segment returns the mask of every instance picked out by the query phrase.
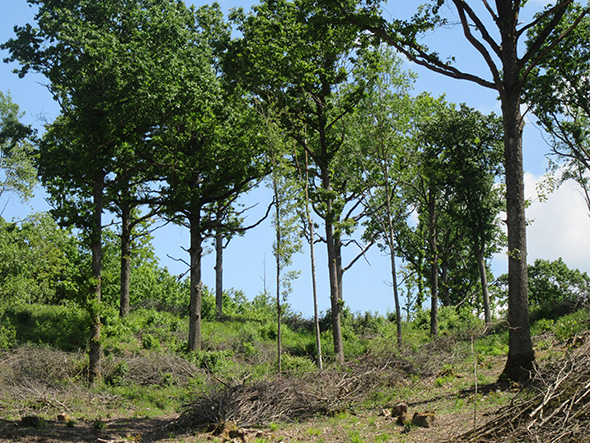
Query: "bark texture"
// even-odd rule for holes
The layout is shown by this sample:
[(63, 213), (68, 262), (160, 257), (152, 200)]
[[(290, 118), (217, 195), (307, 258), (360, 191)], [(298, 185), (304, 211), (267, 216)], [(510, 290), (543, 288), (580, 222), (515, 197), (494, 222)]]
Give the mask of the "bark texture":
[(202, 248), (202, 240), (200, 213), (199, 209), (188, 217), (190, 228), (190, 291), (189, 322), (188, 351), (196, 351), (201, 350), (202, 345), (201, 328), (202, 291), (201, 270)]

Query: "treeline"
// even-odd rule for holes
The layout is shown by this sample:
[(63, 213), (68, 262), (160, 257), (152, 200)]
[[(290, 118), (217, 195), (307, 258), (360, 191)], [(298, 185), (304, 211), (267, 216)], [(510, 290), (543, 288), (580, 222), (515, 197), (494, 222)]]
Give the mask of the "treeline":
[[(101, 377), (101, 306), (118, 300), (121, 317), (140, 303), (175, 303), (188, 291), (188, 351), (200, 350), (203, 312), (202, 254), (206, 239), (215, 237), (220, 264), (224, 241), (247, 230), (235, 200), (266, 180), (272, 184), (279, 356), (281, 302), (292, 278), (291, 255), (300, 248), (296, 238), (305, 238), (315, 270), (313, 248), (319, 241), (327, 248), (332, 339), (337, 362), (344, 359), (341, 319), (343, 274), (374, 244), (386, 251), (391, 265), (398, 346), (402, 346), (400, 290), (418, 310), (430, 298), (430, 335), (438, 334), (438, 306), (469, 305), (491, 323), (494, 309), (488, 286), (488, 260), (505, 242), (497, 219), (504, 206), (505, 125), (500, 117), (412, 91), (413, 74), (402, 71), (400, 58), (377, 42), (374, 35), (334, 20), (332, 10), (314, 2), (264, 1), (247, 13), (237, 8), (225, 19), (218, 4), (194, 8), (173, 0), (64, 1), (59, 9), (50, 2), (29, 1), (39, 6), (35, 25), (16, 26), (16, 36), (4, 44), (21, 77), (33, 72), (43, 74), (62, 112), (39, 137), (20, 123), (8, 96), (3, 96), (6, 157), (27, 168), (34, 163), (59, 224), (78, 233), (75, 240), (45, 215), (30, 221), (31, 226), (47, 225), (60, 260), (82, 266), (47, 267), (49, 285), (30, 297), (53, 292), (53, 303), (75, 298), (85, 303), (92, 319), (89, 374), (92, 381)], [(154, 219), (186, 226), (190, 232), (188, 280), (179, 281), (157, 266), (146, 232)], [(361, 253), (349, 263), (343, 263), (342, 249), (355, 242)], [(118, 233), (104, 228), (103, 215), (107, 210), (118, 218)], [(223, 316), (222, 274), (218, 275), (216, 315)], [(27, 196), (31, 178), (23, 175), (22, 186), (11, 189)], [(29, 228), (6, 224), (2, 231), (15, 232)], [(320, 353), (318, 313), (315, 308), (315, 323)], [(119, 278), (114, 278), (114, 260), (118, 261)], [(404, 260), (400, 270), (395, 257)]]

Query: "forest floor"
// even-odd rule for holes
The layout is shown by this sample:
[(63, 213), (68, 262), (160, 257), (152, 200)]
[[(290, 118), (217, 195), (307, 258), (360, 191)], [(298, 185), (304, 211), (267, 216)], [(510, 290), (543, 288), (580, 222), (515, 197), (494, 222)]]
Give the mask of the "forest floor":
[[(214, 429), (196, 431), (180, 423), (178, 414), (171, 414), (155, 417), (137, 417), (119, 408), (113, 411), (108, 418), (88, 419), (77, 415), (75, 411), (55, 417), (44, 414), (40, 423), (33, 423), (29, 426), (20, 419), (10, 420), (0, 420), (0, 443), (15, 442), (31, 443), (36, 442), (52, 443), (63, 442), (138, 442), (185, 443), (230, 441), (241, 442), (348, 442), (352, 443), (369, 442), (444, 442), (474, 428), (474, 418), (477, 426), (489, 420), (500, 407), (508, 403), (517, 394), (508, 387), (493, 384), (503, 369), (505, 356), (488, 356), (483, 363), (479, 362), (476, 375), (473, 367), (468, 365), (446, 366), (444, 370), (429, 376), (412, 376), (404, 380), (395, 380), (398, 394), (395, 398), (408, 406), (409, 422), (401, 426), (392, 415), (391, 397), (379, 405), (378, 394), (370, 407), (359, 407), (290, 422), (278, 422), (255, 428), (238, 428), (230, 422)], [(434, 412), (434, 421), (429, 428), (412, 425), (411, 418), (414, 412)], [(44, 401), (53, 403), (53, 411), (59, 410), (60, 402), (45, 394)], [(478, 388), (477, 403), (475, 403), (475, 375), (481, 384)]]

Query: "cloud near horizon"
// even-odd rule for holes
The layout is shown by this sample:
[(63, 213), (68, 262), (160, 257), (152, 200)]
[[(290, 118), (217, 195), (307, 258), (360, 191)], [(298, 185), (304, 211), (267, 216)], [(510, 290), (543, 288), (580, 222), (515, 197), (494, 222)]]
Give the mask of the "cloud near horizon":
[[(526, 212), (529, 225), (527, 229), (528, 263), (532, 264), (537, 259), (555, 260), (561, 257), (570, 268), (576, 268), (590, 273), (590, 216), (584, 199), (577, 184), (571, 181), (565, 183), (548, 197), (546, 201), (540, 201), (537, 195), (536, 185), (544, 177), (525, 172), (525, 191), (526, 197), (531, 203)], [(494, 257), (494, 273), (497, 276), (507, 271), (507, 261), (504, 251)]]

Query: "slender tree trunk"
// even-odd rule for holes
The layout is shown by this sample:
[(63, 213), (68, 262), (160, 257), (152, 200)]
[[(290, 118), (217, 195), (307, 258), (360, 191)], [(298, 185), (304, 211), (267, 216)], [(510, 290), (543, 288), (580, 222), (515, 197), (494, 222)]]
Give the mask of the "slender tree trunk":
[(216, 261), (215, 269), (216, 281), (216, 315), (218, 320), (223, 319), (223, 236), (221, 231), (220, 212), (222, 211), (217, 211), (217, 218), (219, 225), (215, 237)]
[(305, 151), (305, 169), (306, 173), (305, 178), (305, 209), (306, 217), (309, 233), (310, 260), (312, 284), (312, 288), (314, 311), (314, 327), (315, 333), (317, 354), (316, 359), (316, 364), (321, 371), (323, 368), (323, 363), (321, 343), (321, 335), (319, 319), (319, 314), (316, 277), (314, 235), (314, 226), (311, 216), (310, 207), (309, 188), (308, 155)]
[(396, 315), (396, 321), (397, 343), (398, 348), (402, 348), (402, 332), (401, 311), (401, 307), (399, 299), (397, 279), (396, 266), (395, 256), (394, 249), (390, 247), (390, 261), (392, 278), (392, 282), (394, 299)]
[(120, 308), (119, 313), (120, 317), (124, 317), (128, 315), (130, 310), (130, 277), (131, 233), (131, 210), (129, 205), (125, 204), (122, 209), (121, 218), (122, 222), (121, 235), (121, 267)]
[(202, 345), (201, 328), (202, 285), (201, 276), (202, 242), (200, 208), (188, 216), (190, 228), (190, 291), (189, 322), (188, 351), (194, 351), (201, 350)]
[(281, 227), (281, 203), (279, 200), (279, 193), (277, 179), (275, 176), (273, 179), (273, 185), (275, 197), (275, 215), (276, 219), (275, 230), (276, 238), (275, 236), (276, 245), (275, 249), (276, 271), (276, 293), (277, 315), (277, 368), (279, 375), (282, 371), (282, 340), (281, 319), (282, 315), (280, 291), (281, 283), (281, 252), (282, 248)]
[(430, 262), (430, 275), (431, 297), (431, 322), (430, 335), (434, 337), (438, 335), (438, 254), (436, 225), (435, 202), (434, 196), (430, 195), (428, 208), (429, 214), (428, 230), (429, 236)]
[(393, 222), (393, 210), (391, 200), (391, 189), (389, 181), (389, 170), (387, 160), (384, 163), (384, 170), (386, 193), (387, 226), (387, 240), (389, 249), (390, 263), (391, 269), (394, 300), (396, 315), (396, 322), (397, 342), (398, 348), (402, 348), (402, 330), (401, 307), (399, 298), (396, 267), (395, 252), (395, 232)]
[(491, 314), (490, 303), (489, 290), (488, 286), (486, 265), (484, 256), (482, 248), (478, 248), (477, 253), (477, 258), (480, 277), (480, 281), (482, 288), (482, 302), (484, 310), (484, 316), (486, 325), (491, 325)]
[(314, 310), (314, 324), (316, 343), (317, 354), (316, 361), (317, 366), (321, 371), (323, 368), (323, 362), (321, 342), (321, 335), (319, 319), (319, 314), (317, 290), (317, 285), (315, 269), (315, 258), (314, 235), (313, 221), (311, 219), (309, 212), (309, 206), (306, 207), (308, 221), (310, 240), (310, 259), (311, 265), (312, 287)]
[[(508, 281), (509, 285), (508, 306), (509, 340), (509, 352), (503, 375), (512, 380), (525, 380), (530, 378), (530, 372), (533, 368), (535, 359), (530, 332), (528, 305), (528, 289), (525, 204), (525, 195), (523, 171), (522, 142), (522, 132), (524, 123), (520, 110), (520, 89), (513, 86), (505, 89), (502, 99), (502, 105), (505, 137), (505, 163), (508, 237)], [(505, 78), (509, 78), (511, 73), (505, 73)]]
[(342, 243), (340, 238), (334, 238), (334, 247), (336, 254), (336, 262), (338, 282), (338, 298), (341, 302), (341, 306), (343, 306), (343, 279), (344, 271), (342, 265)]
[(94, 178), (93, 189), (93, 198), (94, 210), (91, 233), (92, 272), (94, 280), (94, 299), (91, 303), (91, 312), (92, 322), (90, 334), (89, 353), (89, 381), (91, 385), (98, 382), (102, 379), (101, 362), (101, 322), (100, 317), (102, 281), (102, 219), (103, 203), (104, 181), (104, 174), (101, 170)]
[(442, 298), (444, 306), (451, 306), (450, 297), (450, 293), (448, 281), (449, 278), (448, 273), (449, 267), (445, 260), (441, 265), (441, 286)]

